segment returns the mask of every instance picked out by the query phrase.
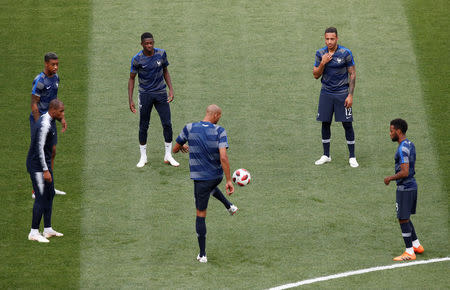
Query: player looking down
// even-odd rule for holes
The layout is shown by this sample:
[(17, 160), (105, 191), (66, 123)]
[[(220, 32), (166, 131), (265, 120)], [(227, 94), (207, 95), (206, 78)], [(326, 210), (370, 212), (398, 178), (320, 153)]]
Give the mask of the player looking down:
[[(189, 152), (190, 178), (194, 181), (194, 192), (196, 211), (196, 229), (200, 251), (196, 259), (202, 263), (207, 263), (206, 248), (206, 224), (205, 220), (207, 211), (208, 202), (211, 194), (223, 204), (231, 215), (237, 212), (238, 208), (228, 201), (218, 187), (223, 178), (223, 174), (225, 174), (226, 182), (225, 188), (228, 195), (230, 195), (234, 192), (234, 188), (231, 177), (229, 161), (227, 155), (228, 141), (225, 129), (217, 124), (221, 117), (222, 111), (218, 106), (213, 104), (208, 106), (206, 110), (206, 114), (203, 120), (199, 122), (187, 124), (183, 129), (177, 138), (173, 150), (174, 154), (181, 150), (184, 153)], [(189, 143), (189, 148), (185, 143)]]
[(408, 126), (406, 121), (402, 119), (395, 119), (390, 122), (390, 137), (393, 142), (398, 142), (399, 145), (395, 155), (395, 175), (384, 178), (384, 184), (389, 185), (390, 181), (396, 180), (397, 185), (396, 198), (396, 205), (397, 215), (406, 247), (405, 252), (401, 255), (392, 259), (395, 261), (416, 260), (416, 253), (422, 254), (424, 250), (418, 239), (413, 225), (410, 219), (410, 215), (416, 213), (417, 195), (417, 184), (414, 177), (415, 173), (415, 169), (416, 153), (414, 144), (409, 140), (405, 136)]

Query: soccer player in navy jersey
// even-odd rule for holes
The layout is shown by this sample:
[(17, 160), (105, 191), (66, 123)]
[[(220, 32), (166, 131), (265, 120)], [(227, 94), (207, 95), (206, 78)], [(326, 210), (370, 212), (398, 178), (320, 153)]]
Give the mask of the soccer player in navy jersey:
[[(211, 194), (217, 199), (221, 201), (231, 215), (237, 212), (238, 208), (226, 199), (218, 187), (223, 178), (223, 174), (225, 174), (226, 182), (225, 189), (227, 194), (230, 195), (234, 192), (234, 188), (231, 177), (229, 161), (227, 155), (228, 141), (225, 129), (217, 124), (221, 117), (222, 111), (218, 106), (213, 104), (207, 107), (206, 114), (202, 121), (194, 123), (190, 123), (185, 126), (176, 140), (173, 150), (174, 153), (181, 151), (185, 153), (189, 152), (190, 177), (194, 182), (194, 193), (196, 209), (196, 229), (200, 251), (196, 259), (202, 263), (207, 263), (206, 248), (206, 224), (205, 220), (207, 211), (208, 202)], [(185, 143), (189, 143), (189, 148)]]
[(355, 141), (354, 132), (352, 124), (353, 119), (352, 108), (356, 76), (355, 65), (351, 51), (349, 49), (338, 44), (338, 37), (337, 28), (330, 27), (325, 30), (325, 42), (326, 46), (316, 51), (313, 73), (315, 79), (321, 78), (322, 87), (321, 89), (318, 108), (317, 121), (322, 121), (322, 133), (323, 155), (314, 163), (318, 166), (331, 161), (330, 152), (331, 124), (334, 112), (336, 122), (342, 122), (345, 132), (349, 153), (349, 163), (351, 167), (358, 167), (359, 165), (355, 156)]
[[(165, 151), (164, 162), (173, 166), (179, 166), (179, 164), (172, 156), (172, 134), (171, 113), (169, 103), (173, 101), (174, 95), (170, 74), (167, 68), (169, 64), (165, 50), (154, 47), (154, 43), (153, 34), (146, 32), (141, 35), (141, 44), (143, 49), (134, 56), (131, 61), (130, 78), (129, 76), (128, 87), (129, 107), (132, 113), (137, 113), (133, 99), (133, 94), (136, 74), (138, 74), (139, 80), (139, 111), (140, 115), (139, 132), (140, 151), (141, 155), (137, 167), (143, 167), (147, 162), (146, 143), (147, 145), (147, 135), (152, 109), (154, 105), (158, 113), (162, 124), (165, 143)], [(169, 89), (169, 93), (167, 96), (166, 87), (166, 83)]]
[[(64, 118), (64, 105), (59, 99), (53, 99), (48, 106), (48, 111), (42, 115), (36, 122), (32, 128), (31, 137), (31, 141), (26, 163), (28, 173), (29, 172), (35, 194), (35, 199), (33, 209), (32, 224), (28, 239), (46, 243), (49, 242), (48, 238), (55, 236), (59, 237), (64, 235), (56, 231), (51, 227), (52, 207), (53, 199), (55, 194), (52, 165), (54, 157), (53, 152), (57, 142), (57, 132), (55, 120), (62, 121)], [(43, 236), (39, 231), (39, 226), (43, 215), (44, 219), (44, 227)]]
[(384, 184), (389, 185), (390, 181), (396, 180), (397, 185), (396, 198), (396, 210), (406, 248), (405, 252), (399, 256), (392, 259), (396, 261), (416, 260), (416, 253), (420, 254), (425, 251), (418, 239), (413, 225), (410, 219), (410, 215), (416, 213), (417, 195), (417, 184), (414, 177), (415, 173), (416, 150), (414, 144), (406, 138), (406, 132), (408, 128), (407, 122), (402, 119), (395, 119), (390, 122), (390, 137), (393, 142), (398, 142), (399, 145), (395, 155), (395, 175), (384, 178)]
[[(52, 52), (47, 52), (44, 57), (44, 71), (37, 75), (33, 81), (31, 97), (31, 113), (29, 118), (30, 122), (30, 131), (33, 131), (34, 124), (38, 121), (41, 115), (45, 114), (48, 110), (49, 104), (53, 99), (57, 99), (57, 96), (59, 84), (59, 77), (57, 73), (59, 66), (58, 56)], [(61, 121), (63, 134), (66, 131), (67, 125), (64, 115)], [(56, 194), (65, 195), (66, 192), (55, 189)], [(52, 152), (53, 156), (52, 161), (56, 154), (56, 147), (54, 147)], [(31, 197), (35, 198), (34, 192)], [(53, 168), (53, 160), (52, 162), (52, 170)]]

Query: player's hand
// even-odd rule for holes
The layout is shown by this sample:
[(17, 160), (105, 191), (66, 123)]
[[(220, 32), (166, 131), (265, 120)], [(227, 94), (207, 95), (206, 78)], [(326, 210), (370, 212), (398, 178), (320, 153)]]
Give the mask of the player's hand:
[(186, 144), (184, 144), (180, 149), (181, 152), (184, 153), (188, 153), (189, 151), (189, 146)]
[(174, 98), (174, 96), (173, 91), (169, 91), (168, 99), (168, 103), (172, 102)]
[(63, 133), (66, 131), (67, 127), (67, 123), (64, 117), (61, 121), (62, 127), (61, 133), (62, 132)]
[(49, 183), (53, 182), (52, 181), (52, 177), (49, 171), (47, 170), (48, 171), (44, 171), (43, 174), (44, 180)]
[(390, 177), (386, 177), (385, 179), (384, 177), (384, 181), (385, 185), (389, 185), (390, 181)]
[(234, 193), (234, 186), (232, 182), (231, 181), (227, 181), (225, 188), (226, 190), (227, 195), (232, 195), (230, 194)]
[(349, 94), (345, 100), (344, 105), (347, 109), (351, 108), (353, 103), (353, 96)]
[(135, 105), (133, 101), (132, 100), (129, 104), (129, 105), (131, 112), (136, 114), (136, 110)]
[(332, 54), (328, 53), (327, 53), (323, 55), (322, 58), (321, 62), (324, 64), (326, 64), (332, 60)]

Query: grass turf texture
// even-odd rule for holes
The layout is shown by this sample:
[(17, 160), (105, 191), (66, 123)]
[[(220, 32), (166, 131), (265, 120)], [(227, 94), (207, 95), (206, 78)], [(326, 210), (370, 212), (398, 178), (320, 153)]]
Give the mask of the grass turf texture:
[[(325, 7), (305, 1), (284, 1), (275, 5), (269, 1), (257, 5), (244, 2), (212, 2), (199, 6), (192, 2), (163, 2), (158, 6), (147, 7), (145, 0), (126, 4), (93, 1), (89, 54), (81, 55), (72, 80), (62, 78), (62, 84), (73, 85), (76, 76), (84, 90), (74, 85), (73, 102), (90, 86), (86, 126), (86, 155), (74, 154), (83, 144), (68, 142), (70, 135), (61, 136), (56, 164), (62, 189), (75, 193), (80, 187), (77, 174), (83, 172), (82, 199), (76, 194), (56, 199), (55, 209), (62, 218), (56, 223), (67, 236), (44, 246), (26, 241), (32, 203), (28, 198), (29, 181), (22, 164), (28, 145), (28, 98), (32, 79), (42, 66), (41, 56), (48, 48), (27, 58), (37, 69), (11, 87), (22, 89), (11, 105), (21, 106), (7, 121), (25, 119), (20, 139), (10, 137), (17, 147), (1, 146), (9, 154), (6, 161), (17, 172), (12, 179), (10, 172), (2, 171), (2, 204), (9, 204), (2, 225), (2, 255), (8, 263), (2, 265), (2, 287), (44, 285), (49, 280), (39, 276), (43, 262), (46, 272), (58, 274), (50, 286), (70, 285), (74, 287), (233, 288), (263, 288), (334, 273), (390, 263), (391, 256), (400, 254), (403, 244), (394, 214), (394, 186), (385, 187), (381, 179), (392, 172), (395, 145), (388, 140), (388, 121), (397, 116), (405, 117), (410, 123), (409, 135), (418, 148), (418, 179), (421, 189), (415, 226), (427, 250), (423, 258), (448, 255), (448, 227), (442, 228), (442, 221), (447, 219), (447, 198), (438, 177), (445, 168), (438, 168), (426, 121), (417, 66), (405, 17), (399, 1), (385, 1), (363, 5), (355, 1), (331, 2), (319, 16), (316, 12)], [(154, 33), (157, 46), (167, 49), (176, 98), (172, 106), (175, 136), (186, 122), (200, 120), (207, 104), (215, 102), (224, 108), (222, 123), (230, 137), (230, 160), (233, 168), (246, 167), (253, 175), (253, 185), (239, 189), (231, 199), (241, 209), (237, 216), (229, 217), (220, 204), (211, 199), (208, 215), (207, 265), (199, 265), (194, 259), (197, 253), (191, 182), (188, 178), (187, 156), (175, 156), (183, 165), (176, 169), (162, 165), (163, 149), (161, 129), (157, 115), (153, 114), (149, 142), (150, 165), (138, 171), (137, 118), (127, 111), (126, 88), (130, 59), (139, 49), (139, 34), (147, 29)], [(332, 163), (320, 168), (312, 164), (320, 154), (320, 125), (314, 121), (320, 83), (311, 77), (314, 51), (323, 45), (323, 30), (330, 22), (340, 29), (341, 43), (352, 49), (356, 59), (358, 79), (355, 101), (357, 152), (361, 166), (357, 171), (348, 167), (342, 127), (332, 124)], [(390, 287), (398, 281), (399, 273), (413, 275), (415, 269), (398, 269), (394, 272), (369, 274), (369, 283), (362, 277), (339, 280), (343, 288), (369, 286)], [(432, 272), (436, 280), (402, 281), (402, 286), (444, 286), (448, 284), (446, 263), (433, 266), (420, 266), (422, 276)], [(61, 20), (65, 25), (61, 34), (80, 37), (81, 48), (88, 38), (78, 24), (67, 26), (67, 19)], [(83, 136), (83, 124), (81, 120), (73, 120), (72, 134)], [(89, 80), (80, 79), (87, 67), (89, 62)], [(2, 20), (16, 13), (2, 10)], [(439, 98), (446, 103), (445, 95), (432, 94), (430, 98)], [(88, 7), (80, 13), (88, 23)], [(12, 39), (18, 39), (16, 30), (6, 34)], [(151, 9), (151, 16), (141, 15), (144, 8)], [(44, 260), (56, 254), (63, 260)], [(18, 55), (25, 50), (15, 41)], [(405, 58), (394, 57), (400, 48)], [(3, 118), (2, 129), (11, 126)], [(16, 6), (19, 15), (25, 14)]]

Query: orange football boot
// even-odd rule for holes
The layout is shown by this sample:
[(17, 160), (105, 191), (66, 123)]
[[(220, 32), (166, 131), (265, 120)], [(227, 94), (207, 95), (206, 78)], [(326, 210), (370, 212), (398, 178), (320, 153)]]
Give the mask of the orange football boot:
[(405, 251), (402, 255), (397, 257), (393, 258), (394, 261), (403, 261), (414, 260), (416, 259), (416, 255), (415, 254), (411, 255), (406, 252)]
[(424, 249), (422, 245), (419, 245), (419, 247), (413, 247), (414, 252), (418, 254), (422, 254), (424, 251)]

